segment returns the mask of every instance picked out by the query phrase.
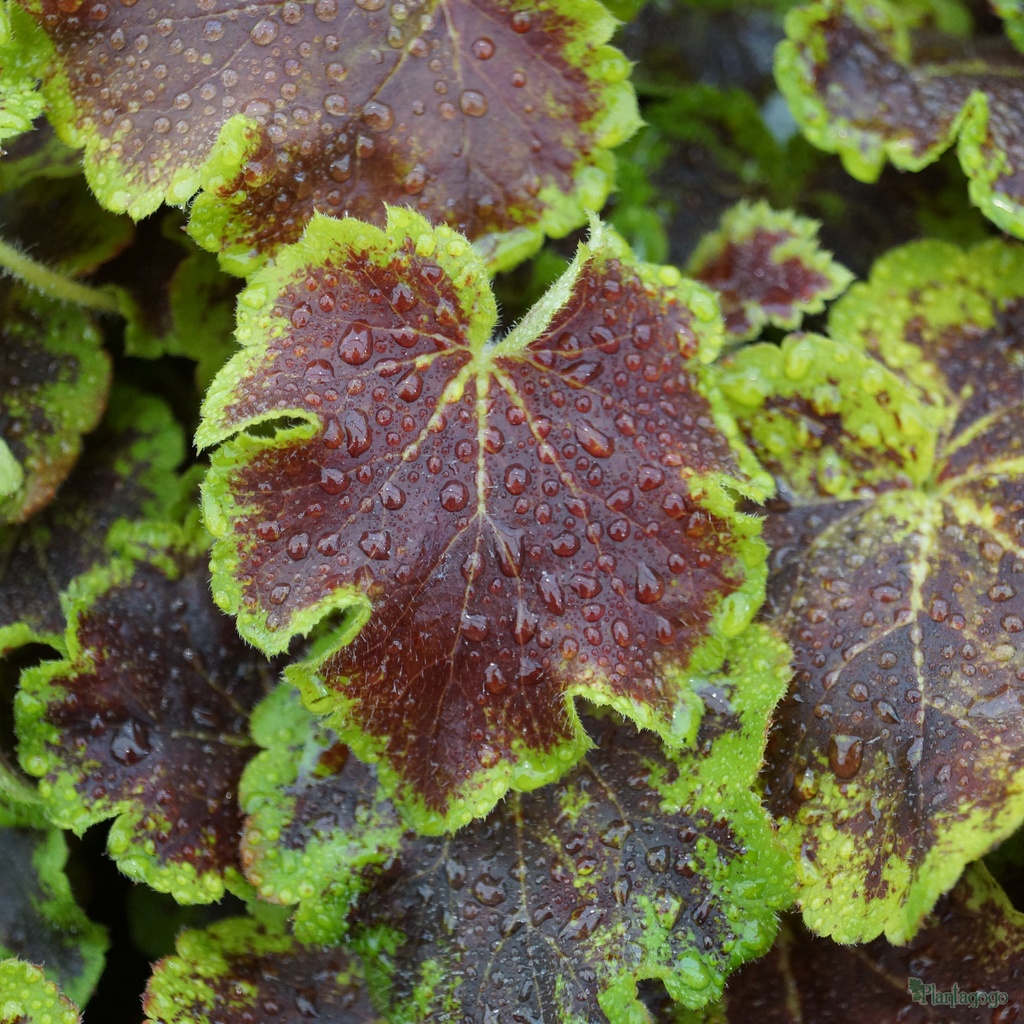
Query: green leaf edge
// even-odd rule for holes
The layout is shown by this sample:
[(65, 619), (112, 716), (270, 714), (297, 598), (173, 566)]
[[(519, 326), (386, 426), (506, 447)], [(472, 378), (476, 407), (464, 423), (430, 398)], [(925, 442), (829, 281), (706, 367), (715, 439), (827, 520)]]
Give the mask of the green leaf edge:
[(0, 960), (0, 1024), (80, 1024), (81, 1020), (78, 1008), (60, 989), (55, 983), (47, 979), (42, 968), (18, 959)]

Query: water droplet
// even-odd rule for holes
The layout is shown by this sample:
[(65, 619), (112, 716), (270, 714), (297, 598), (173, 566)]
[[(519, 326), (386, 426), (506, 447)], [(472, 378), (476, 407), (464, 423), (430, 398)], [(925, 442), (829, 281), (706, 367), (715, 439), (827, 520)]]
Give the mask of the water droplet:
[(390, 531), (366, 531), (361, 536), (359, 543), (360, 548), (368, 558), (376, 560), (387, 560), (390, 556), (392, 541)]
[(570, 557), (576, 554), (580, 548), (580, 541), (573, 533), (565, 533), (553, 539), (551, 543), (552, 551), (557, 555), (561, 557)]
[(308, 534), (303, 532), (293, 535), (289, 540), (287, 544), (287, 550), (288, 554), (292, 559), (297, 561), (305, 558), (308, 553), (310, 546), (310, 539)]
[(460, 628), (462, 635), (471, 642), (481, 642), (487, 637), (489, 630), (488, 616), (479, 614), (471, 614), (464, 610), (461, 615)]
[(382, 504), (386, 509), (394, 511), (403, 507), (406, 500), (406, 496), (403, 490), (393, 482), (389, 481), (384, 484), (379, 492)]
[(475, 40), (471, 47), (471, 51), (474, 57), (480, 60), (488, 60), (494, 55), (495, 49), (494, 43), (490, 38), (484, 37), (480, 37)]
[(624, 648), (629, 646), (631, 642), (631, 637), (628, 625), (624, 620), (617, 619), (613, 622), (612, 629), (612, 633), (613, 639), (618, 646)]
[(606, 504), (609, 509), (614, 512), (619, 513), (623, 512), (632, 506), (634, 499), (634, 495), (631, 488), (625, 487), (615, 490), (606, 500)]
[(506, 898), (502, 881), (493, 879), (489, 874), (485, 873), (474, 882), (472, 888), (472, 893), (475, 899), (485, 906), (492, 907), (500, 905)]
[(531, 641), (536, 633), (539, 617), (531, 612), (524, 602), (520, 601), (517, 606), (516, 616), (513, 625), (513, 637), (518, 645), (523, 646)]
[(999, 562), (1003, 556), (1003, 548), (997, 543), (993, 541), (985, 541), (979, 544), (979, 550), (983, 559), (993, 564)]
[(664, 583), (660, 576), (643, 562), (637, 562), (636, 596), (638, 601), (643, 604), (650, 604), (655, 603), (661, 599), (664, 593)]
[(464, 865), (458, 857), (453, 856), (448, 858), (444, 866), (445, 873), (449, 886), (454, 890), (458, 891), (464, 886), (466, 878), (467, 871)]
[(509, 493), (515, 496), (521, 495), (527, 488), (530, 484), (532, 479), (531, 475), (527, 469), (521, 465), (517, 464), (513, 464), (506, 468), (504, 479), (505, 486)]
[(872, 706), (879, 718), (892, 724), (897, 724), (900, 720), (898, 714), (894, 706), (890, 702), (880, 699), (873, 702)]
[(255, 23), (250, 32), (250, 38), (255, 45), (260, 46), (266, 46), (273, 42), (277, 37), (278, 33), (278, 26), (272, 19), (264, 18)]
[(389, 105), (371, 99), (364, 105), (361, 118), (370, 130), (376, 133), (387, 131), (394, 126), (394, 113)]
[(863, 741), (860, 737), (840, 734), (834, 734), (830, 737), (829, 746), (829, 764), (834, 774), (841, 779), (851, 779), (858, 773), (862, 763)]
[(873, 599), (881, 603), (892, 603), (898, 600), (902, 597), (902, 592), (896, 587), (887, 583), (873, 587), (870, 592)]
[(351, 457), (356, 457), (364, 453), (370, 448), (372, 441), (372, 431), (366, 415), (359, 409), (351, 408), (346, 413), (344, 422), (345, 440), (346, 449)]
[(424, 164), (415, 164), (407, 173), (403, 179), (402, 186), (404, 192), (408, 195), (419, 195), (424, 189), (429, 179), (429, 174)]
[(929, 615), (932, 620), (940, 623), (945, 621), (949, 614), (949, 606), (948, 601), (935, 595), (930, 603), (929, 608)]
[(574, 910), (569, 920), (559, 932), (557, 937), (559, 941), (582, 941), (588, 938), (599, 925), (603, 917), (603, 909), (594, 905), (588, 905)]
[(488, 105), (485, 97), (479, 91), (468, 89), (461, 93), (459, 102), (460, 108), (465, 115), (472, 117), (481, 117), (485, 115), (488, 109)]
[(371, 357), (373, 349), (373, 341), (372, 330), (369, 324), (363, 321), (353, 321), (339, 343), (339, 356), (347, 363), (354, 366), (363, 364)]
[(110, 754), (120, 764), (130, 767), (144, 760), (152, 751), (148, 728), (145, 724), (133, 718), (129, 718), (120, 727), (111, 739), (110, 744)]
[(486, 769), (492, 768), (499, 762), (499, 752), (492, 746), (486, 743), (481, 745), (477, 751), (477, 758), (480, 765)]
[(576, 437), (582, 447), (591, 455), (597, 458), (607, 458), (612, 455), (615, 449), (614, 441), (587, 421), (581, 419), (576, 426)]
[(326, 113), (332, 116), (339, 117), (347, 113), (348, 107), (347, 99), (344, 95), (336, 93), (332, 93), (325, 96), (323, 102), (323, 107)]
[(537, 585), (539, 594), (546, 608), (554, 614), (561, 615), (565, 612), (565, 596), (555, 574), (548, 572), (543, 572)]
[(615, 819), (609, 823), (605, 829), (598, 835), (602, 844), (614, 849), (621, 849), (629, 835), (634, 832), (634, 827), (630, 822), (619, 819)]
[(1016, 596), (1015, 588), (1006, 583), (999, 583), (990, 587), (987, 592), (989, 599), (995, 603), (1000, 603), (1010, 599)]
[(463, 510), (467, 506), (469, 499), (469, 492), (465, 485), (458, 481), (451, 481), (440, 491), (440, 503), (447, 512), (455, 512)]
[(532, 20), (530, 14), (524, 11), (520, 11), (513, 15), (511, 21), (511, 26), (516, 33), (523, 34), (529, 31), (532, 24)]

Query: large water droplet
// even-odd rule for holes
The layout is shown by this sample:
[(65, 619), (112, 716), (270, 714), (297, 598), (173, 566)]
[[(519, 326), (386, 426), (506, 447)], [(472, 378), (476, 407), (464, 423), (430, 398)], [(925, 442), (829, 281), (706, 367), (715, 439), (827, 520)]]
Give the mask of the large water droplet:
[(372, 330), (369, 324), (363, 321), (354, 321), (350, 326), (339, 342), (339, 356), (347, 363), (354, 366), (364, 364), (370, 357), (373, 350), (373, 343)]
[(440, 493), (440, 503), (447, 512), (457, 512), (462, 510), (467, 506), (469, 499), (469, 492), (465, 485), (458, 481), (452, 481), (443, 487)]
[(492, 40), (487, 37), (479, 37), (473, 43), (471, 47), (471, 51), (474, 57), (480, 60), (489, 60), (494, 54), (495, 50), (495, 46)]
[(368, 558), (376, 560), (387, 560), (390, 556), (392, 541), (390, 531), (366, 531), (361, 536), (359, 543), (360, 548)]
[(373, 132), (383, 132), (389, 130), (394, 124), (394, 113), (389, 105), (371, 99), (364, 105), (362, 113), (362, 120)]
[(460, 628), (463, 636), (468, 640), (474, 642), (479, 642), (485, 639), (489, 631), (489, 623), (487, 615), (473, 614), (463, 611), (461, 615)]
[(636, 595), (638, 601), (643, 604), (653, 604), (660, 600), (664, 593), (664, 583), (660, 576), (643, 562), (637, 562)]
[(513, 464), (506, 468), (504, 479), (505, 486), (509, 493), (515, 496), (521, 495), (527, 489), (530, 484), (532, 479), (531, 475), (527, 469), (521, 465), (517, 464)]
[(303, 532), (293, 535), (289, 540), (287, 544), (287, 550), (288, 554), (292, 559), (297, 561), (303, 559), (308, 553), (310, 546), (310, 539), (308, 534)]
[(250, 30), (250, 38), (255, 45), (260, 46), (265, 46), (270, 44), (277, 38), (278, 32), (278, 26), (272, 19), (264, 18), (257, 22)]
[(346, 448), (350, 456), (356, 457), (364, 453), (370, 448), (372, 441), (372, 431), (367, 417), (361, 410), (353, 408), (347, 411), (344, 419), (345, 441)]
[(495, 879), (485, 872), (474, 882), (472, 888), (472, 894), (477, 901), (486, 906), (493, 907), (500, 905), (506, 898), (502, 881)]
[(591, 455), (597, 458), (607, 458), (611, 456), (615, 449), (614, 441), (586, 420), (580, 420), (576, 426), (576, 437), (582, 447)]
[(485, 115), (488, 109), (488, 105), (486, 99), (483, 94), (475, 90), (467, 89), (462, 92), (460, 96), (460, 108), (465, 115), (472, 117), (481, 117)]
[(561, 615), (565, 610), (565, 596), (555, 573), (543, 572), (537, 586), (540, 597), (546, 608), (554, 614)]
[(834, 734), (830, 737), (829, 746), (829, 764), (834, 774), (841, 779), (849, 779), (854, 777), (860, 769), (862, 761), (863, 749), (863, 740), (857, 736)]
[(128, 718), (110, 740), (110, 754), (120, 764), (130, 767), (145, 759), (152, 751), (148, 728), (145, 724), (133, 718)]
[(565, 533), (552, 540), (551, 545), (553, 553), (561, 557), (571, 557), (580, 551), (580, 542), (577, 536), (571, 533)]

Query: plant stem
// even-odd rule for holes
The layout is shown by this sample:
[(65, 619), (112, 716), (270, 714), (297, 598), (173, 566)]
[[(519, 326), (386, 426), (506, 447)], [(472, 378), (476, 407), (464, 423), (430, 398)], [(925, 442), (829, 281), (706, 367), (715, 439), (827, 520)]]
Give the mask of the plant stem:
[(48, 296), (100, 312), (121, 314), (121, 303), (115, 293), (82, 284), (32, 259), (4, 240), (0, 238), (0, 267), (31, 287)]

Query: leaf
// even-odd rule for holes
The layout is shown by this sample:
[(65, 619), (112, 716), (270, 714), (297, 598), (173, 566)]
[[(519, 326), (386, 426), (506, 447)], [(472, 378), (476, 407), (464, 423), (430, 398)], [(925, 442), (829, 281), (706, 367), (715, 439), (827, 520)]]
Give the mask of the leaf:
[(81, 1020), (77, 1008), (52, 981), (47, 980), (41, 968), (17, 959), (0, 960), (0, 1024), (80, 1024)]
[(77, 579), (67, 592), (68, 658), (24, 671), (15, 709), (22, 765), (40, 779), (39, 791), (52, 822), (81, 834), (89, 825), (116, 816), (107, 848), (124, 873), (186, 903), (208, 902), (222, 897), (225, 885), (239, 881), (237, 840), (242, 818), (234, 796), (243, 766), (254, 751), (246, 733), (249, 710), (267, 690), (273, 668), (244, 647), (227, 621), (210, 604), (203, 549), (153, 528), (136, 536), (148, 559), (117, 558)]
[(178, 936), (177, 955), (157, 963), (143, 999), (147, 1021), (157, 1024), (212, 1024), (237, 1024), (271, 1018), (283, 1024), (296, 1024), (311, 1017), (328, 1020), (333, 1024), (377, 1024), (380, 1020), (367, 1000), (359, 961), (339, 948), (303, 946), (295, 941), (278, 922), (237, 917), (216, 923), (204, 931), (187, 931)]
[(765, 203), (741, 203), (724, 213), (718, 232), (705, 236), (689, 260), (688, 274), (718, 292), (728, 341), (737, 342), (754, 339), (766, 324), (787, 328), (799, 327), (805, 313), (818, 313), (848, 286), (853, 276), (827, 252), (819, 248), (817, 240), (818, 223), (785, 211), (774, 211)]
[(196, 442), (205, 447), (235, 432), (291, 417), (299, 424), (269, 437), (243, 434), (216, 451), (204, 489), (204, 521), (217, 539), (212, 558), (215, 596), (247, 639), (273, 654), (332, 615), (344, 619), (290, 675), (345, 743), (364, 759), (381, 759), (381, 781), (417, 829), (438, 832), (487, 812), (508, 788), (534, 788), (562, 774), (587, 747), (571, 698), (612, 706), (676, 744), (692, 737), (698, 719), (688, 679), (720, 664), (723, 638), (743, 630), (760, 600), (761, 547), (755, 521), (734, 512), (734, 493), (762, 494), (763, 475), (740, 445), (705, 366), (717, 348), (719, 324), (712, 296), (671, 270), (635, 265), (621, 243), (600, 227), (567, 273), (504, 340), (488, 342), (496, 315), (483, 264), (458, 235), (392, 208), (387, 233), (358, 222), (321, 219), (241, 296), (238, 335), (244, 347), (212, 384)]
[(392, 1021), (528, 1020), (533, 1022), (646, 1020), (636, 994), (639, 979), (661, 980), (674, 1000), (693, 1008), (720, 997), (725, 977), (742, 962), (763, 953), (775, 935), (775, 912), (791, 900), (792, 866), (775, 841), (752, 784), (761, 759), (765, 721), (787, 678), (785, 648), (760, 628), (730, 650), (734, 675), (709, 675), (701, 694), (708, 707), (694, 749), (666, 754), (653, 733), (640, 733), (610, 712), (592, 726), (598, 744), (568, 776), (531, 794), (513, 794), (484, 821), (475, 821), (450, 838), (412, 838), (357, 909), (371, 988)]
[(110, 4), (99, 21), (77, 8), (68, 12), (50, 0), (21, 0), (51, 40), (54, 55), (43, 87), (59, 132), (85, 148), (86, 173), (103, 206), (141, 219), (165, 201), (181, 205), (203, 186), (193, 210), (191, 234), (234, 272), (247, 273), (284, 243), (295, 241), (314, 211), (352, 215), (383, 224), (383, 202), (405, 203), (478, 239), (497, 265), (508, 265), (538, 246), (544, 234), (564, 234), (584, 222), (587, 210), (600, 208), (612, 185), (613, 163), (609, 151), (639, 124), (625, 59), (607, 44), (616, 22), (596, 0), (556, 0), (541, 7), (516, 0), (446, 0), (391, 9), (382, 2), (250, 5), (235, 3), (196, 17), (191, 3), (164, 3), (155, 22), (144, 8)]
[(992, 7), (1005, 21), (1005, 31), (1010, 39), (1018, 49), (1024, 49), (1024, 2), (1020, 0), (992, 0)]
[(38, 46), (15, 37), (14, 27), (21, 17), (20, 11), (10, 10), (6, 4), (0, 12), (0, 67), (4, 73), (0, 77), (0, 144), (29, 131), (35, 118), (43, 113), (45, 102), (39, 88), (39, 71), (43, 53)]
[(882, 0), (822, 0), (808, 7), (794, 9), (787, 18), (787, 39), (776, 52), (777, 81), (805, 135), (819, 148), (839, 154), (848, 172), (863, 181), (875, 181), (887, 159), (902, 170), (920, 170), (957, 141), (959, 159), (969, 182), (971, 201), (1002, 230), (1024, 236), (1024, 123), (1024, 57), (1008, 49), (984, 55), (949, 37), (939, 49), (934, 38), (916, 54), (912, 30), (920, 24), (922, 10)]
[(779, 1024), (824, 1024), (835, 1020), (835, 1007), (842, 1007), (843, 1019), (851, 1024), (874, 1024), (879, 1020), (926, 1024), (945, 1024), (950, 1021), (1014, 1022), (1024, 1010), (1024, 915), (1015, 910), (984, 868), (976, 864), (925, 920), (919, 934), (907, 946), (893, 947), (881, 938), (860, 947), (843, 946), (811, 936), (794, 923), (785, 923), (770, 955), (745, 967), (731, 980), (720, 1014), (703, 1018), (727, 1024), (755, 1019)]
[(57, 829), (41, 829), (23, 813), (0, 806), (0, 862), (5, 867), (0, 876), (0, 959), (14, 957), (45, 966), (47, 973), (75, 1002), (84, 1005), (94, 988), (101, 972), (108, 943), (105, 929), (89, 921), (74, 899), (64, 869), (68, 853), (64, 835)]
[(883, 932), (894, 942), (905, 942), (967, 863), (985, 853), (1024, 821), (1024, 689), (1024, 596), (1020, 512), (1024, 505), (1024, 357), (1024, 248), (994, 239), (965, 253), (947, 244), (923, 242), (896, 250), (876, 264), (869, 283), (855, 285), (832, 309), (830, 339), (797, 336), (779, 348), (759, 345), (735, 355), (722, 385), (758, 450), (773, 465), (785, 500), (765, 525), (774, 560), (768, 614), (794, 647), (795, 686), (778, 711), (765, 771), (769, 808), (780, 821), (780, 835), (800, 863), (802, 909), (809, 928), (843, 942), (866, 941)]
[(374, 768), (357, 760), (329, 729), (323, 727), (299, 704), (296, 690), (284, 683), (271, 693), (253, 712), (252, 734), (255, 741), (268, 749), (251, 760), (240, 782), (240, 803), (247, 816), (242, 837), (242, 861), (246, 875), (262, 899), (286, 905), (298, 904), (293, 930), (300, 942), (336, 944), (345, 930), (345, 920), (355, 897), (367, 887), (374, 870), (396, 851), (404, 830), (394, 808), (381, 791)]
[(95, 426), (103, 412), (109, 386), (110, 365), (92, 321), (81, 311), (27, 292), (19, 285), (7, 284), (0, 289), (0, 475), (0, 523), (23, 521), (48, 502), (74, 465), (80, 451), (81, 436)]
[(84, 454), (54, 501), (24, 525), (0, 528), (0, 655), (26, 643), (38, 641), (62, 648), (65, 624), (59, 596), (74, 577), (99, 564), (107, 554), (116, 549), (123, 524), (150, 518), (168, 518), (188, 492), (186, 483), (172, 471), (184, 458), (184, 438), (166, 406), (156, 399), (123, 387), (115, 387), (106, 419), (86, 443)]

